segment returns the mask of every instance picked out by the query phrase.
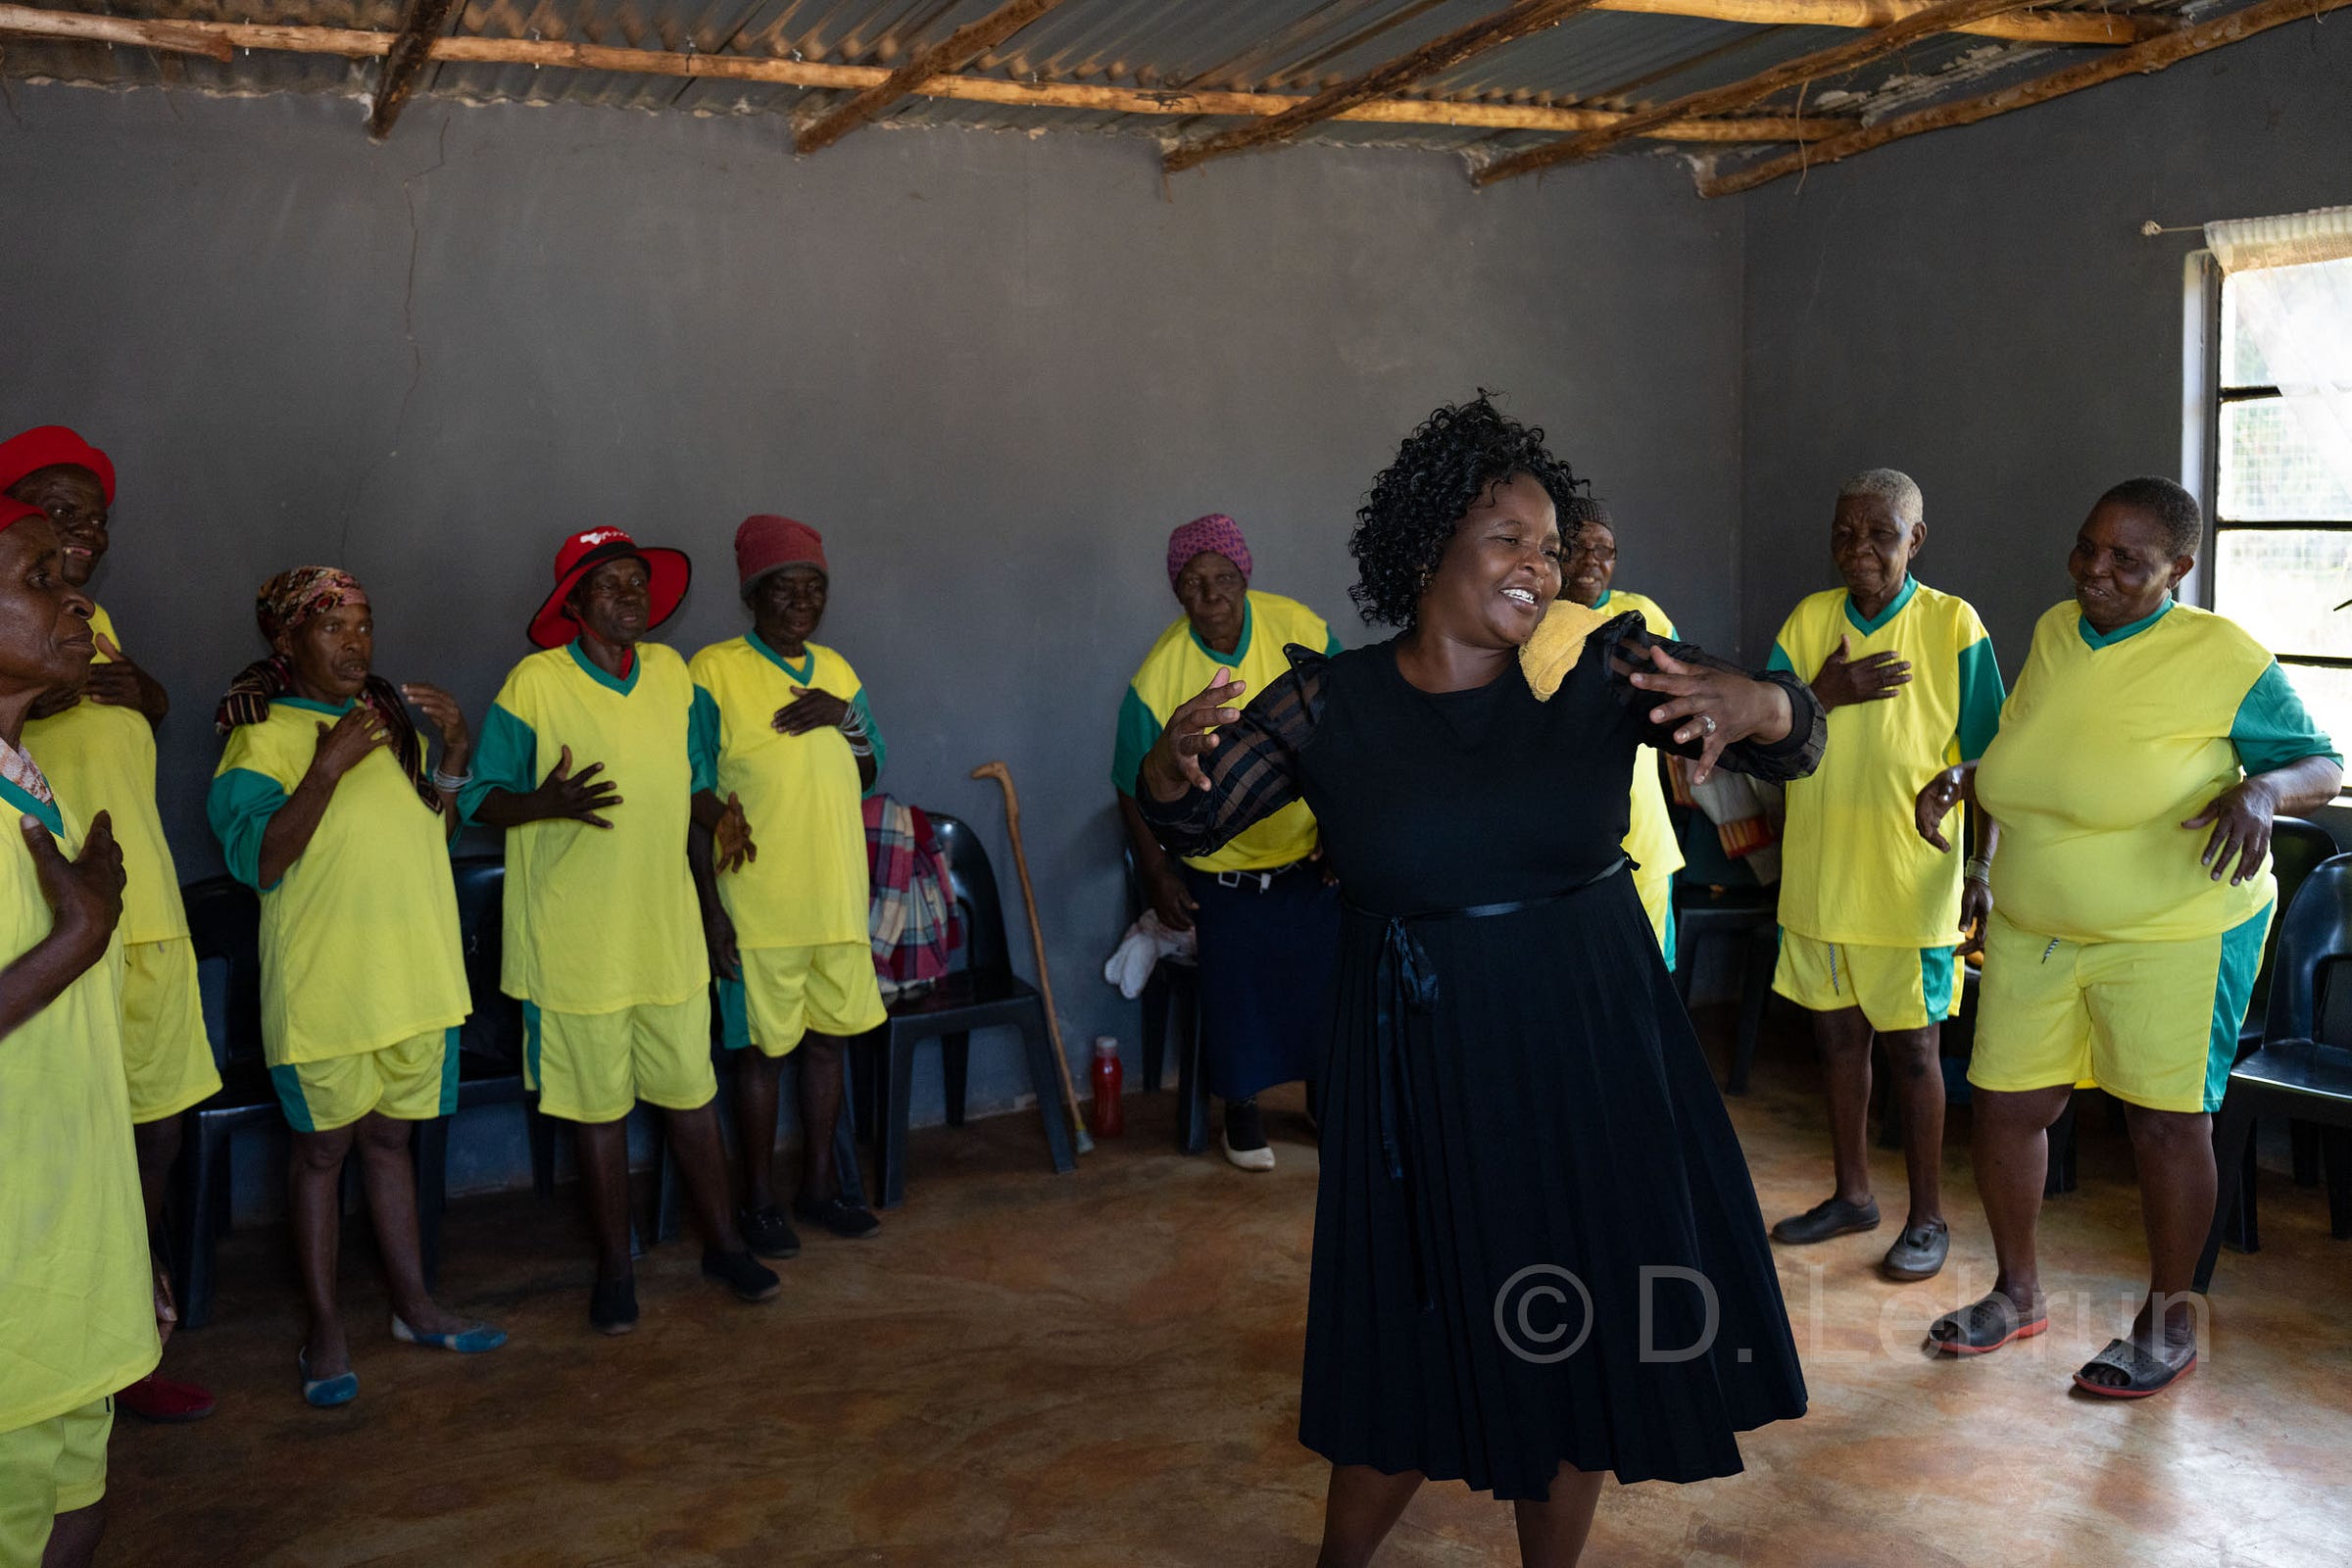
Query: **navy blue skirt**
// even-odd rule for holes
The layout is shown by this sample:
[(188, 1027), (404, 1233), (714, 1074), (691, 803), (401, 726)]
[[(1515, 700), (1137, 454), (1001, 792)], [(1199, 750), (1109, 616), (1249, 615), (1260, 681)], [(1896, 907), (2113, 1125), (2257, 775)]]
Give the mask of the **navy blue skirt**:
[(1246, 873), (1238, 886), (1222, 886), (1215, 874), (1183, 866), (1186, 885), (1197, 905), (1203, 1065), (1211, 1094), (1224, 1101), (1243, 1101), (1273, 1085), (1319, 1077), (1329, 1049), (1332, 994), (1339, 942), (1342, 903), (1337, 889), (1326, 883), (1314, 863), (1302, 863), (1274, 875), (1261, 892), (1255, 873)]

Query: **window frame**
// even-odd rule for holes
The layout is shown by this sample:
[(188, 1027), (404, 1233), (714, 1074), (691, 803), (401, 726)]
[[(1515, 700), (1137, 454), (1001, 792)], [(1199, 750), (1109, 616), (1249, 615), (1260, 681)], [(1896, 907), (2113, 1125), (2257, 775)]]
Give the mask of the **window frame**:
[[(2223, 518), (2220, 506), (2223, 410), (2234, 404), (2283, 400), (2278, 386), (2230, 386), (2222, 348), (2226, 278), (2211, 251), (2200, 249), (2187, 258), (2188, 309), (2184, 334), (2193, 347), (2195, 382), (2183, 412), (2195, 411), (2193, 418), (2184, 420), (2185, 466), (2199, 478), (2206, 524), (2198, 568), (2192, 574), (2193, 602), (2208, 610), (2216, 607), (2222, 535), (2226, 532), (2332, 532), (2352, 536), (2352, 518), (2293, 520), (2233, 520)], [(2280, 665), (2352, 670), (2352, 657), (2273, 651)], [(2352, 801), (2352, 791), (2338, 799)]]

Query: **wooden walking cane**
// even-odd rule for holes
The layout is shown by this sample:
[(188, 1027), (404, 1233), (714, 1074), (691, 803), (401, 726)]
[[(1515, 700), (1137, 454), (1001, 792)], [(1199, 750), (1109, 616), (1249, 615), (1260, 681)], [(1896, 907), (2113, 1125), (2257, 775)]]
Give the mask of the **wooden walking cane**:
[(1046, 949), (1021, 836), (1017, 796), (1006, 765), (1000, 760), (987, 762), (970, 772), (971, 779), (994, 778), (1003, 788), (1009, 835), (1030, 928), (1046, 1014), (1064, 1105), (1073, 1131), (1076, 1152), (1089, 1154), (1095, 1146), (1081, 1116), (1063, 1045), (1050, 978)]

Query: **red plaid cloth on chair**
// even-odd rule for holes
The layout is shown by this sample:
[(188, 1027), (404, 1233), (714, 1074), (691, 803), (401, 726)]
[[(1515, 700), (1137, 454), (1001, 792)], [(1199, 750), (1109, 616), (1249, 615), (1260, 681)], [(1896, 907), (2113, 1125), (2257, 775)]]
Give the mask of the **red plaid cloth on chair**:
[(964, 940), (946, 858), (929, 820), (921, 810), (883, 794), (863, 801), (870, 876), (869, 936), (876, 969), (887, 997), (899, 990), (932, 983), (948, 973), (953, 955)]

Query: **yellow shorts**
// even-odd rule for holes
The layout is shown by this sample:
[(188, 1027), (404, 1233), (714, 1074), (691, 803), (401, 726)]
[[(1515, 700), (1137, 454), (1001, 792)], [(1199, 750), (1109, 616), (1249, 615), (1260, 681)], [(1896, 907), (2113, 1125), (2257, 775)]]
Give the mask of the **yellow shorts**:
[(203, 1017), (195, 951), (189, 938), (126, 945), (122, 992), (122, 1046), (132, 1123), (139, 1124), (166, 1119), (217, 1094), (221, 1084)]
[(328, 1132), (356, 1123), (371, 1111), (401, 1120), (424, 1120), (455, 1113), (459, 1083), (458, 1028), (436, 1029), (371, 1052), (271, 1067), (270, 1077), (289, 1124), (299, 1133)]
[(1634, 880), (1635, 888), (1658, 942), (1665, 962), (1670, 971), (1677, 965), (1676, 927), (1672, 899), (1673, 873), (1650, 877), (1636, 873)]
[(0, 1568), (38, 1568), (56, 1516), (88, 1507), (104, 1498), (107, 1470), (107, 1449), (114, 1418), (112, 1396), (105, 1396), (47, 1420), (0, 1434)]
[(1859, 1006), (1871, 1028), (1877, 1031), (1915, 1030), (1956, 1015), (1962, 994), (1955, 982), (1954, 946), (1926, 949), (1827, 942), (1783, 929), (1773, 990), (1809, 1010), (1827, 1012)]
[(2187, 941), (2078, 943), (2053, 939), (2022, 929), (1995, 911), (1989, 924), (1969, 1083), (1991, 1092), (2022, 1092), (2065, 1086), (2097, 1087), (2120, 1099), (2152, 1109), (2194, 1113), (2219, 1109), (2275, 906), (2268, 906), (2227, 933)]
[(684, 1001), (668, 1004), (642, 1004), (602, 1013), (565, 1013), (524, 1003), (526, 1084), (539, 1093), (541, 1113), (576, 1122), (605, 1123), (623, 1119), (640, 1100), (663, 1108), (694, 1109), (712, 1101), (717, 1087), (711, 1057), (710, 992), (706, 987)]
[(756, 1045), (764, 1055), (781, 1056), (791, 1052), (808, 1031), (839, 1037), (859, 1035), (887, 1021), (869, 945), (861, 941), (817, 946), (744, 950), (740, 954), (743, 979), (717, 981), (724, 1045), (731, 1050)]

